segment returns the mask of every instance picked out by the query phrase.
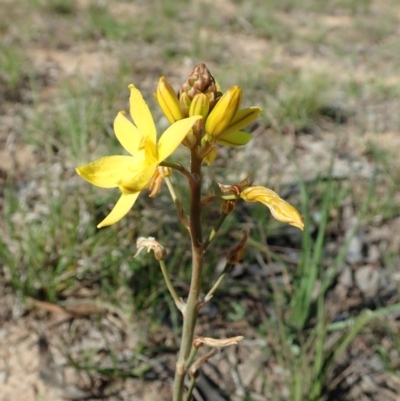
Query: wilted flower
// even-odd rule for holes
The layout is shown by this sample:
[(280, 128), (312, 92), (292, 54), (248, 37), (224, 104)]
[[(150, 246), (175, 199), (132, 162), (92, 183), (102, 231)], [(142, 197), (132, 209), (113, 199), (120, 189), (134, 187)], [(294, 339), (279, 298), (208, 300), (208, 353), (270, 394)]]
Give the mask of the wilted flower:
[(155, 125), (151, 113), (140, 92), (134, 85), (129, 85), (130, 93), (130, 114), (134, 123), (127, 119), (124, 112), (119, 112), (114, 122), (115, 135), (121, 144), (131, 155), (116, 155), (104, 157), (76, 169), (77, 173), (92, 184), (104, 188), (112, 188), (117, 187), (121, 190), (122, 195), (110, 213), (97, 227), (103, 227), (116, 223), (127, 214), (135, 202), (139, 194), (148, 184), (160, 163), (173, 153), (185, 137), (195, 122), (199, 120), (202, 116), (195, 116), (180, 120), (171, 125), (162, 135), (157, 144), (157, 135)]
[(234, 264), (241, 260), (243, 256), (246, 243), (250, 233), (250, 229), (247, 229), (243, 230), (243, 235), (241, 240), (237, 245), (230, 249), (227, 255), (226, 259), (227, 263), (232, 264)]
[(199, 348), (204, 345), (214, 348), (219, 348), (226, 347), (232, 345), (236, 345), (245, 338), (242, 336), (238, 336), (227, 338), (222, 339), (218, 339), (207, 337), (196, 336), (193, 341), (193, 347), (198, 349)]
[(154, 237), (144, 238), (146, 237), (139, 237), (136, 242), (136, 245), (138, 249), (134, 257), (138, 256), (140, 252), (144, 249), (147, 249), (147, 252), (153, 251), (156, 260), (163, 260), (167, 257), (167, 253), (165, 249), (161, 244), (156, 241)]
[(291, 205), (279, 197), (279, 195), (270, 189), (260, 186), (253, 186), (245, 189), (240, 193), (240, 197), (247, 202), (261, 202), (269, 208), (274, 218), (278, 220), (289, 224), (303, 230), (304, 226), (303, 219), (297, 210)]

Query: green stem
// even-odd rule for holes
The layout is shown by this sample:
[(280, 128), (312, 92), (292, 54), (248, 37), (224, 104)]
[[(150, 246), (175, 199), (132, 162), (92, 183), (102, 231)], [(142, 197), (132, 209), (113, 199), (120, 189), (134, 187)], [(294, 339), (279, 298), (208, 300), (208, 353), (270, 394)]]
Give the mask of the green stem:
[(184, 212), (182, 205), (177, 196), (171, 180), (170, 177), (165, 177), (165, 180), (172, 198), (176, 206), (178, 213), (179, 218), (181, 222), (186, 228), (190, 229), (189, 224), (188, 218)]
[(185, 368), (188, 369), (193, 362), (193, 361), (197, 354), (198, 350), (198, 348), (192, 347), (190, 354), (185, 364)]
[(191, 180), (189, 180), (191, 190), (190, 213), (190, 229), (192, 248), (192, 272), (189, 293), (184, 315), (183, 327), (181, 343), (176, 368), (173, 390), (173, 401), (182, 401), (183, 393), (184, 380), (186, 373), (185, 363), (188, 359), (193, 339), (195, 324), (196, 324), (201, 283), (202, 271), (203, 253), (200, 199), (201, 201), (201, 165), (202, 161), (197, 157), (195, 151), (191, 151)]
[(216, 282), (213, 286), (209, 291), (206, 296), (205, 295), (204, 301), (207, 302), (213, 297), (213, 295), (220, 285), (225, 277), (228, 271), (232, 266), (233, 265), (227, 264), (226, 265), (223, 271)]
[(219, 218), (217, 222), (211, 232), (209, 236), (205, 241), (203, 246), (205, 251), (209, 245), (216, 236), (218, 231), (228, 215), (224, 213), (222, 213)]
[(187, 395), (185, 401), (191, 401), (193, 396), (192, 394), (195, 386), (196, 380), (194, 377), (192, 377), (190, 383)]
[(183, 313), (185, 306), (185, 305), (182, 301), (178, 296), (170, 280), (165, 262), (164, 260), (159, 260), (161, 270), (168, 289), (178, 309)]

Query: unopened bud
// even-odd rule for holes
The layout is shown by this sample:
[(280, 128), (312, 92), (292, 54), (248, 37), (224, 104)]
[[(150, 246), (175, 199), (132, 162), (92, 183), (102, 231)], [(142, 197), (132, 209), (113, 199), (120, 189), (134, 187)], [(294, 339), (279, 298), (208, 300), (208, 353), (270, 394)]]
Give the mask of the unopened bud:
[(197, 93), (205, 93), (209, 91), (217, 91), (215, 80), (211, 73), (204, 63), (199, 63), (201, 64), (196, 65), (183, 84), (179, 93), (180, 96), (183, 92), (187, 92), (192, 99)]
[(202, 93), (198, 93), (193, 99), (190, 106), (189, 112), (189, 116), (200, 115), (203, 117), (202, 119), (197, 121), (194, 125), (193, 128), (195, 135), (200, 135), (204, 126), (204, 122), (208, 116), (209, 110), (209, 100), (207, 96)]
[(204, 121), (205, 121), (208, 115), (209, 111), (209, 99), (206, 94), (200, 93), (196, 95), (195, 95), (191, 103), (189, 111), (189, 116), (200, 115), (202, 116)]
[(231, 122), (238, 110), (240, 106), (242, 98), (242, 90), (237, 86), (233, 86), (219, 99), (215, 106), (208, 116), (205, 126), (206, 132), (212, 136), (217, 137), (223, 133), (225, 129), (229, 126)]
[(219, 90), (218, 85), (211, 73), (208, 69), (204, 63), (200, 63), (192, 71), (188, 77), (183, 84), (179, 92), (178, 97), (179, 99), (185, 92), (191, 100), (198, 94), (201, 93), (206, 94), (209, 100), (209, 110), (211, 111), (222, 95), (221, 91)]
[(183, 116), (180, 107), (179, 101), (177, 96), (173, 89), (165, 78), (166, 77), (161, 77), (159, 81), (155, 95), (155, 97), (160, 107), (168, 121), (172, 124), (177, 121), (183, 119)]
[(182, 113), (184, 117), (188, 117), (191, 103), (191, 99), (187, 93), (185, 92), (181, 94), (179, 98), (180, 108)]

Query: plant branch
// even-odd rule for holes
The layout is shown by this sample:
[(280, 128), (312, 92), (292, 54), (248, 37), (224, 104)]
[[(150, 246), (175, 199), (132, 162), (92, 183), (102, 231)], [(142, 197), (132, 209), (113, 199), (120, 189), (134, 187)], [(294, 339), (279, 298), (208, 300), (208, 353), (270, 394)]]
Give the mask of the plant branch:
[(224, 268), (224, 269), (217, 280), (213, 286), (209, 291), (205, 297), (204, 299), (204, 303), (208, 302), (213, 296), (213, 295), (218, 288), (221, 284), (226, 275), (232, 267), (232, 265), (227, 263)]
[(212, 230), (209, 236), (205, 241), (203, 247), (205, 252), (209, 245), (216, 236), (218, 231), (228, 215), (224, 213), (222, 213), (219, 218)]
[(181, 300), (183, 299), (179, 298), (170, 280), (166, 266), (165, 261), (163, 260), (159, 260), (161, 270), (168, 289), (178, 309), (184, 314), (185, 308), (185, 303)]
[(188, 229), (190, 229), (190, 225), (188, 217), (185, 213), (181, 204), (181, 203), (178, 198), (175, 191), (171, 180), (169, 176), (164, 178), (165, 180), (168, 188), (172, 198), (176, 206), (178, 213), (179, 218), (183, 226), (187, 228)]

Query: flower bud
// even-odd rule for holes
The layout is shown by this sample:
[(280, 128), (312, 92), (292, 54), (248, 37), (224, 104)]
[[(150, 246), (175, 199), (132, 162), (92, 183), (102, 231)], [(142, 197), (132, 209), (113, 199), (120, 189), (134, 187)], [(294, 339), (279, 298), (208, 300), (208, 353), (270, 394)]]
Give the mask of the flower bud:
[(161, 77), (159, 81), (155, 95), (155, 97), (160, 107), (168, 121), (172, 124), (177, 121), (183, 119), (184, 117), (181, 111), (179, 101), (177, 95), (172, 88), (165, 78), (166, 77)]
[(196, 65), (183, 84), (179, 92), (179, 98), (183, 93), (187, 93), (192, 100), (197, 93), (204, 93), (206, 94), (210, 93), (215, 95), (210, 95), (210, 99), (217, 96), (218, 91), (215, 79), (204, 63)]
[(206, 133), (216, 138), (223, 133), (225, 129), (229, 126), (233, 118), (236, 114), (240, 106), (242, 97), (242, 92), (240, 88), (236, 86), (234, 86), (227, 91), (221, 98), (217, 103), (209, 115), (206, 122), (205, 127)]
[(209, 99), (206, 94), (200, 93), (196, 95), (195, 95), (190, 105), (189, 114), (189, 116), (201, 115), (202, 116), (204, 121), (205, 121), (208, 115), (209, 111)]
[(184, 116), (184, 117), (188, 117), (191, 103), (191, 99), (187, 93), (182, 93), (179, 98), (180, 108), (181, 111)]

